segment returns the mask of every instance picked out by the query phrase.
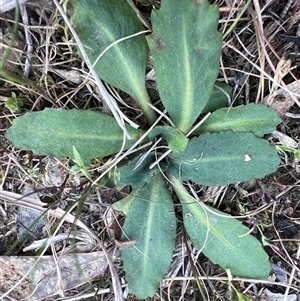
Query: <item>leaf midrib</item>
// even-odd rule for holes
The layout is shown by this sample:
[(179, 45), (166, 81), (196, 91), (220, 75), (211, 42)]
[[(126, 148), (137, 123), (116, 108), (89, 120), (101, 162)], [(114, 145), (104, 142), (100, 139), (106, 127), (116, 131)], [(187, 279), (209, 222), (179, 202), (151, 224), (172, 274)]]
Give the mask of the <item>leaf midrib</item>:
[[(240, 253), (238, 249), (236, 248), (221, 235), (212, 224), (209, 224), (209, 231), (212, 232), (212, 233), (214, 237), (215, 238), (222, 242), (231, 250), (238, 256), (240, 256), (245, 257), (243, 253)], [(192, 207), (194, 209), (194, 213), (201, 221), (202, 225), (204, 225), (206, 229), (208, 228), (207, 223), (208, 222), (206, 218), (203, 216), (201, 212), (197, 207), (201, 205), (198, 204), (193, 204)], [(202, 207), (201, 210), (204, 210)], [(192, 205), (187, 205), (190, 206)]]
[[(254, 123), (255, 122), (262, 121), (266, 121), (262, 118), (253, 119), (249, 119), (239, 118), (241, 119), (236, 120), (238, 119), (228, 121), (218, 120), (213, 123), (207, 125), (203, 124), (203, 128), (219, 128), (219, 127), (223, 128), (227, 126), (239, 124), (243, 124), (247, 125), (250, 124), (250, 125)], [(202, 127), (198, 128), (201, 129), (201, 128)], [(208, 120), (209, 122), (209, 119)]]
[[(149, 260), (149, 255), (150, 243), (152, 226), (154, 219), (155, 221), (154, 214), (154, 208), (156, 203), (151, 201), (150, 200), (150, 208), (147, 221), (145, 221), (145, 223), (147, 226), (147, 230), (144, 237), (145, 245), (143, 252), (144, 256), (144, 262), (142, 270), (142, 275), (143, 273), (144, 277), (148, 275), (149, 271), (148, 271), (147, 267), (150, 263), (151, 266), (151, 260)], [(154, 195), (156, 191), (156, 183), (154, 183), (152, 187), (150, 196)], [(151, 200), (152, 200), (152, 198), (151, 196)]]
[[(108, 52), (114, 49), (121, 58), (124, 58), (118, 62), (121, 62), (127, 71), (126, 73), (129, 74), (128, 78), (130, 78), (130, 82), (131, 82), (130, 88), (132, 91), (136, 90), (134, 93), (137, 95), (131, 95), (137, 98), (139, 98), (138, 94), (142, 94), (141, 91), (135, 89), (135, 87), (136, 87), (140, 86), (135, 83), (140, 81), (140, 78), (139, 77), (135, 77), (135, 73), (132, 72), (133, 68), (130, 68), (130, 67), (127, 60), (123, 55), (123, 53), (120, 48), (120, 43), (122, 43), (126, 41), (125, 39), (125, 41), (121, 41), (121, 42), (116, 44), (109, 49)], [(112, 43), (114, 43), (116, 41), (116, 37), (112, 34), (114, 32), (107, 30), (105, 25), (101, 23), (101, 28), (106, 34), (111, 41), (111, 42), (109, 45)]]
[(190, 53), (187, 44), (186, 29), (186, 25), (187, 23), (185, 18), (183, 18), (182, 21), (182, 39), (181, 43), (183, 46), (184, 69), (185, 77), (185, 85), (184, 83), (185, 90), (182, 95), (184, 97), (181, 103), (181, 105), (182, 117), (178, 126), (179, 129), (184, 132), (189, 129), (186, 127), (189, 126), (192, 110), (190, 109), (185, 111), (182, 109), (187, 107), (190, 108), (193, 106), (192, 79), (191, 76)]

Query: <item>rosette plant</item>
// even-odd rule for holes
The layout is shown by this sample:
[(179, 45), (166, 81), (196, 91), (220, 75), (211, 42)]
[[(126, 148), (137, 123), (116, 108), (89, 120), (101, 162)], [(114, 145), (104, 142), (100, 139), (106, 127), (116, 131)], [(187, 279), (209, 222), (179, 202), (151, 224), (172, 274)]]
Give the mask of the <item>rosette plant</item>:
[[(27, 113), (15, 119), (5, 136), (18, 148), (31, 150), (36, 154), (73, 158), (80, 161), (83, 169), (90, 164), (92, 158), (111, 158), (118, 153), (118, 164), (113, 164), (107, 176), (99, 180), (96, 184), (104, 183), (105, 178), (118, 188), (130, 185), (132, 190), (129, 196), (115, 204), (114, 209), (123, 211), (126, 216), (122, 240), (129, 243), (123, 245), (121, 257), (130, 292), (141, 298), (153, 296), (159, 283), (168, 270), (175, 245), (176, 231), (176, 214), (182, 214), (184, 228), (194, 246), (203, 252), (212, 262), (230, 270), (233, 276), (266, 279), (270, 271), (268, 256), (260, 243), (240, 221), (202, 202), (193, 195), (187, 184), (207, 185), (224, 185), (262, 177), (275, 171), (280, 161), (276, 148), (262, 137), (273, 130), (280, 121), (275, 111), (261, 104), (252, 104), (226, 108), (230, 87), (217, 81), (222, 42), (222, 37), (218, 29), (218, 7), (205, 0), (190, 0), (182, 1), (162, 0), (160, 8), (151, 10), (151, 33), (147, 33), (136, 13), (124, 0), (73, 0), (74, 12), (72, 23), (99, 78), (131, 96), (141, 109), (147, 121), (137, 129), (127, 125), (120, 125), (113, 116), (90, 110), (65, 109), (46, 109), (42, 111)], [(145, 73), (149, 57), (154, 68), (156, 84), (161, 102), (156, 107), (152, 104), (146, 88)], [(174, 203), (180, 202), (181, 210), (175, 214)]]

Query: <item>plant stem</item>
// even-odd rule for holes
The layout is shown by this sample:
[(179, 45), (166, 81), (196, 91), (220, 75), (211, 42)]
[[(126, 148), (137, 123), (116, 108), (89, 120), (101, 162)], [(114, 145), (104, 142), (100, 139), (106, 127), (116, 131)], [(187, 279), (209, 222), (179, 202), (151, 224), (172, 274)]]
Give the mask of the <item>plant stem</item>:
[(146, 118), (149, 124), (149, 125), (153, 125), (155, 122), (157, 118), (155, 111), (148, 105), (151, 104), (151, 101), (146, 89), (146, 86), (144, 89), (137, 91), (139, 92), (136, 96), (136, 101), (140, 107)]
[(170, 173), (167, 173), (167, 176), (170, 181), (175, 192), (178, 197), (182, 203), (188, 203), (195, 202), (194, 198), (192, 197), (186, 189), (182, 182), (176, 177)]

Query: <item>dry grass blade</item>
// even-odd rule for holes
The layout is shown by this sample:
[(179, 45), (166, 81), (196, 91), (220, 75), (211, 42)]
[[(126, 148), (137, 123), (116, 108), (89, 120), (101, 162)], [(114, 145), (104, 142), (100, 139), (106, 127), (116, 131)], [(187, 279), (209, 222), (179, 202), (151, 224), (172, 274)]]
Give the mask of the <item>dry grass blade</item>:
[[(0, 11), (0, 13), (4, 13), (15, 8), (17, 3), (17, 1), (15, 0), (1, 0)], [(19, 0), (18, 2), (19, 6), (20, 4), (24, 4), (29, 0)]]
[[(28, 207), (32, 209), (38, 210), (42, 212), (47, 212), (60, 220), (60, 224), (62, 224), (64, 220), (76, 225), (83, 229), (100, 245), (102, 249), (108, 265), (109, 265), (112, 276), (112, 280), (114, 287), (114, 291), (116, 300), (123, 300), (123, 294), (119, 279), (112, 261), (109, 254), (106, 251), (102, 243), (96, 235), (85, 225), (81, 221), (77, 219), (72, 215), (59, 208), (49, 210), (42, 207), (43, 203), (37, 204), (36, 205), (36, 201), (28, 197), (24, 197), (17, 194), (3, 191), (0, 191), (0, 198), (15, 205)], [(21, 283), (17, 282), (2, 296), (4, 298)], [(45, 252), (52, 240), (51, 238), (47, 243), (42, 254)], [(28, 275), (31, 271), (31, 268), (21, 279), (22, 282)], [(44, 257), (39, 257), (36, 261), (36, 265), (37, 263)], [(74, 207), (78, 205), (75, 203)], [(73, 210), (71, 207), (69, 211)], [(59, 226), (56, 231), (59, 230)]]
[[(24, 257), (0, 256), (1, 269), (0, 274), (1, 290), (7, 292), (11, 293), (2, 295), (3, 301), (6, 296), (14, 298), (18, 300), (25, 299), (29, 301), (44, 300), (52, 296), (57, 296), (59, 291), (64, 292), (75, 288), (92, 280), (97, 277), (104, 277), (108, 266), (104, 252), (94, 252), (94, 253), (71, 255), (71, 254), (59, 256), (57, 263), (55, 263), (53, 256), (44, 256), (40, 258), (32, 256), (27, 256), (26, 261)], [(14, 290), (11, 290), (11, 285), (18, 284)], [(61, 273), (60, 277), (56, 270), (57, 265)], [(25, 279), (20, 279), (22, 275), (27, 275)]]
[(62, 8), (56, 0), (54, 0), (54, 2), (57, 8), (61, 14), (64, 18), (65, 21), (73, 35), (82, 54), (84, 58), (84, 60), (88, 66), (100, 91), (101, 94), (105, 100), (111, 110), (111, 111), (119, 125), (121, 127), (125, 134), (128, 139), (130, 136), (127, 130), (124, 125), (124, 121), (122, 117), (123, 114), (119, 109), (114, 101), (105, 88), (103, 84), (100, 80), (92, 65), (80, 40), (77, 34), (70, 23), (68, 18), (65, 14), (63, 9)]
[(45, 203), (39, 202), (38, 204), (36, 200), (29, 197), (14, 193), (6, 191), (0, 191), (0, 199), (17, 206), (21, 206), (32, 209), (40, 211), (42, 213), (46, 213), (58, 219), (62, 218), (66, 221), (72, 224), (75, 223), (76, 225), (89, 233), (94, 236), (90, 229), (79, 220), (76, 220), (74, 216), (68, 213), (60, 208), (53, 209), (49, 209), (44, 207)]

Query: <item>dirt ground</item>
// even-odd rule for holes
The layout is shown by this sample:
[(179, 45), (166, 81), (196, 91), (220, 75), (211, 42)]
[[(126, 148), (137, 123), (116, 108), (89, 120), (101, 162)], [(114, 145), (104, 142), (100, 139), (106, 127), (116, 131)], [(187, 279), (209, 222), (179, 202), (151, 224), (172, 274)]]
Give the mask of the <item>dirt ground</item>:
[[(52, 215), (36, 221), (33, 229), (30, 225), (50, 206), (57, 206), (72, 216), (58, 227), (58, 234), (71, 234), (77, 228), (74, 241), (69, 237), (55, 242), (41, 255), (66, 254), (75, 248), (77, 252), (87, 254), (104, 249), (114, 258), (115, 273), (107, 265), (98, 277), (92, 277), (83, 285), (74, 285), (54, 296), (45, 294), (41, 300), (117, 300), (113, 288), (113, 277), (119, 277), (126, 300), (136, 300), (134, 296), (126, 294), (126, 285), (118, 248), (113, 241), (120, 236), (120, 230), (124, 217), (112, 210), (110, 205), (131, 192), (128, 186), (121, 193), (112, 188), (93, 187), (83, 204), (81, 197), (90, 186), (84, 177), (67, 173), (73, 163), (68, 160), (37, 156), (30, 152), (17, 149), (3, 136), (15, 117), (30, 111), (41, 110), (46, 107), (67, 108), (107, 108), (94, 95), (90, 81), (84, 84), (81, 76), (88, 70), (79, 57), (71, 34), (54, 1), (28, 1), (22, 9), (18, 32), (3, 68), (21, 78), (29, 78), (32, 86), (25, 86), (9, 80), (0, 79), (0, 260), (6, 260), (4, 256), (29, 257), (38, 256), (37, 248), (26, 250), (33, 242), (48, 237), (50, 228), (59, 224)], [(243, 221), (261, 241), (263, 236), (269, 243), (265, 248), (272, 264), (272, 273), (267, 281), (252, 282), (245, 279), (230, 279), (222, 269), (214, 265), (203, 255), (199, 255), (188, 240), (182, 239), (182, 232), (178, 231), (177, 245), (170, 270), (161, 284), (153, 300), (239, 300), (300, 300), (300, 164), (295, 154), (289, 152), (286, 158), (281, 153), (281, 164), (276, 172), (262, 179), (219, 187), (199, 187), (199, 197), (209, 204), (233, 215), (245, 216)], [(224, 39), (223, 44), (219, 80), (229, 83), (233, 87), (232, 104), (264, 103), (276, 109), (283, 121), (276, 130), (283, 135), (272, 133), (266, 137), (270, 142), (288, 145), (299, 151), (300, 135), (300, 85), (298, 81), (300, 73), (300, 1), (253, 0), (239, 19), (240, 11), (248, 2), (240, 0), (217, 0), (220, 10), (219, 29), (224, 35), (235, 19), (237, 24)], [(0, 14), (0, 61), (12, 38), (15, 9)], [(6, 293), (24, 276), (13, 277), (14, 273), (8, 266), (8, 271), (0, 270), (0, 296)], [(26, 297), (27, 284), (20, 282), (12, 294), (4, 296), (2, 300), (20, 300)], [(160, 1), (136, 1), (137, 6), (148, 20), (153, 2), (158, 7)], [(21, 104), (19, 111), (12, 113), (5, 105), (9, 98), (16, 98)], [(98, 178), (100, 162), (95, 161), (90, 171), (93, 178)], [(32, 203), (26, 207), (15, 201), (23, 196), (28, 197)], [(149, 90), (154, 99), (158, 97), (155, 87), (149, 82)], [(120, 108), (130, 116), (130, 110), (121, 103)], [(70, 2), (67, 6), (67, 15), (72, 16), (72, 8)], [(81, 225), (71, 218), (78, 213)], [(195, 266), (200, 280), (197, 285), (195, 279)], [(244, 299), (236, 293), (229, 283), (242, 295)], [(128, 96), (120, 92), (121, 97), (128, 100)]]

